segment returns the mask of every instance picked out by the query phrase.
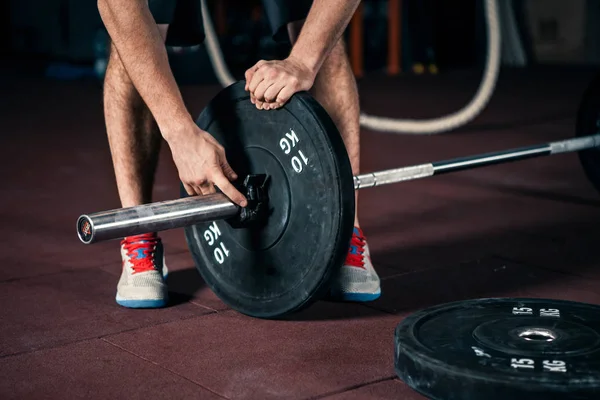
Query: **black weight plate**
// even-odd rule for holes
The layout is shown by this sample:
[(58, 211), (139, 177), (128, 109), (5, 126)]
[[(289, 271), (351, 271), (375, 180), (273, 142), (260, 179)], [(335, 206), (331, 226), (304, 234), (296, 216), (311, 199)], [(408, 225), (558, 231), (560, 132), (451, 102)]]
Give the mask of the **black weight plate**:
[[(586, 90), (579, 106), (576, 124), (576, 136), (586, 136), (600, 133), (600, 75), (591, 82)], [(595, 148), (587, 149), (579, 152), (579, 158), (587, 177), (597, 190), (600, 191), (600, 148)]]
[(564, 301), (541, 299), (506, 299), (472, 300), (445, 304), (420, 311), (404, 319), (395, 329), (395, 366), (398, 376), (412, 388), (432, 399), (494, 400), (547, 399), (600, 399), (600, 306)]
[(354, 191), (351, 167), (343, 141), (335, 125), (322, 107), (307, 93), (297, 93), (282, 109), (269, 111), (259, 110), (252, 104), (242, 82), (238, 82), (220, 92), (203, 111), (197, 121), (198, 126), (212, 134), (224, 147), (229, 162), (241, 180), (248, 174), (268, 174), (269, 218), (263, 228), (234, 228), (229, 222), (223, 220), (186, 227), (186, 238), (199, 272), (218, 297), (235, 310), (254, 317), (275, 318), (300, 310), (327, 292), (333, 272), (341, 266), (348, 249), (354, 218)]

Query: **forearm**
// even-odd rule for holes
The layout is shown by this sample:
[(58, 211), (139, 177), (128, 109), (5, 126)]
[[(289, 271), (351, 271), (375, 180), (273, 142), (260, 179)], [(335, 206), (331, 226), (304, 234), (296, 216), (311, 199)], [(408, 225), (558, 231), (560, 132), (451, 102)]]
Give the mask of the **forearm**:
[(305, 22), (301, 32), (291, 52), (290, 56), (303, 61), (308, 68), (315, 72), (319, 70), (323, 62), (326, 58), (342, 35), (360, 2), (360, 0), (314, 0), (313, 4)]
[(145, 0), (98, 0), (99, 12), (113, 43), (128, 74), (134, 85), (153, 115), (164, 136), (170, 132), (176, 132), (185, 125), (194, 122), (186, 108), (170, 68), (167, 54), (163, 39), (156, 25)]

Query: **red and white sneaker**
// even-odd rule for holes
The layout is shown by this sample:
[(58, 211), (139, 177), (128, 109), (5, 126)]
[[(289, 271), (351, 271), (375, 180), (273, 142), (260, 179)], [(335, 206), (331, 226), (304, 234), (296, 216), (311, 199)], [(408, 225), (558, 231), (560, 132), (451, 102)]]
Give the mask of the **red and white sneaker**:
[(151, 233), (124, 238), (121, 243), (121, 254), (123, 262), (123, 270), (117, 288), (116, 301), (119, 305), (130, 308), (157, 308), (166, 306), (168, 302), (168, 289), (165, 281), (168, 271), (165, 263), (163, 246), (161, 241), (155, 233)]
[(364, 234), (360, 228), (355, 227), (353, 233), (348, 254), (345, 262), (333, 283), (331, 292), (333, 299), (344, 301), (363, 302), (372, 301), (380, 297), (381, 292), (380, 285), (380, 280), (372, 264), (369, 249)]

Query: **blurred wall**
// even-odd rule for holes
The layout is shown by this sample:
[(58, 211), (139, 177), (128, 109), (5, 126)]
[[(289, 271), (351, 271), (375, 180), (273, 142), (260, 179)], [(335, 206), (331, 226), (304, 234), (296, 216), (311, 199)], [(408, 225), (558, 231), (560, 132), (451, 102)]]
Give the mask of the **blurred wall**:
[[(103, 28), (97, 9), (96, 0), (6, 0), (0, 2), (3, 48), (10, 49), (13, 53), (42, 55), (48, 58), (78, 62), (90, 62), (94, 60), (94, 44), (97, 32)], [(529, 35), (522, 35), (528, 42), (525, 47), (531, 50), (534, 60), (541, 63), (568, 63), (579, 64), (600, 63), (600, 0), (497, 0), (502, 1), (512, 1), (522, 13), (518, 19), (521, 23), (520, 29)], [(485, 31), (483, 21), (482, 0), (430, 0), (433, 20), (433, 39), (438, 63), (450, 67), (462, 67), (481, 63), (485, 56)], [(383, 68), (386, 55), (386, 0), (362, 0), (374, 10), (365, 25), (365, 44), (371, 47), (365, 49), (365, 59), (373, 64), (373, 69)], [(260, 0), (211, 0), (210, 4), (216, 1), (227, 1), (228, 14), (238, 14), (238, 17), (229, 17), (229, 23), (236, 18), (248, 19), (248, 11), (252, 4), (260, 4)], [(231, 38), (223, 37), (224, 49), (234, 44), (226, 42)], [(232, 24), (230, 31), (234, 31), (234, 27), (244, 25)], [(251, 38), (256, 39), (256, 34), (248, 33)]]
[(535, 55), (538, 62), (567, 62), (584, 63), (586, 58), (585, 45), (586, 15), (587, 0), (529, 0), (525, 2)]
[(71, 61), (91, 61), (94, 56), (94, 38), (97, 30), (103, 26), (97, 10), (97, 0), (8, 0), (10, 9), (10, 30), (11, 50), (16, 53), (24, 53), (45, 55), (55, 59), (67, 59)]

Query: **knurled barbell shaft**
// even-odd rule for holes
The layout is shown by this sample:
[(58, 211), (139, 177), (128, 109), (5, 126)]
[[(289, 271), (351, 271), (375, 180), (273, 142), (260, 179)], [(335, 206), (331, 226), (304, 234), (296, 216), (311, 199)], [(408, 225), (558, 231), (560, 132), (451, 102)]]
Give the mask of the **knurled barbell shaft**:
[[(183, 227), (232, 217), (239, 213), (240, 208), (221, 193), (202, 196), (196, 196), (106, 211), (80, 216), (77, 222), (77, 230), (80, 240), (86, 244), (150, 232), (154, 232)], [(579, 151), (600, 146), (600, 134), (503, 151), (387, 170), (354, 176), (354, 188), (360, 189), (429, 177), (435, 175), (548, 155)]]
[(404, 167), (359, 175), (354, 177), (354, 189), (360, 189), (406, 181), (418, 179), (446, 173), (503, 163), (556, 154), (579, 151), (595, 147), (600, 147), (600, 134), (596, 134), (560, 141), (525, 147), (459, 158), (436, 162)]

